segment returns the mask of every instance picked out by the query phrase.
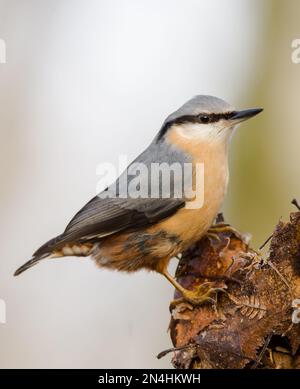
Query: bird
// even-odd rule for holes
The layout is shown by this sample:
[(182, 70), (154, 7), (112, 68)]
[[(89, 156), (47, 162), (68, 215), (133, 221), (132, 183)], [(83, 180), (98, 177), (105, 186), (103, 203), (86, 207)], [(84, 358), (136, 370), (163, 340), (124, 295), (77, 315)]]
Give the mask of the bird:
[[(196, 306), (206, 301), (215, 289), (210, 287), (205, 293), (198, 288), (192, 290), (184, 288), (168, 271), (169, 261), (214, 229), (214, 221), (221, 208), (227, 190), (229, 174), (228, 169), (229, 144), (235, 130), (240, 123), (260, 113), (263, 109), (257, 108), (238, 110), (222, 99), (208, 95), (196, 95), (167, 117), (150, 144), (125, 170), (116, 181), (90, 200), (71, 220), (63, 233), (45, 243), (35, 252), (30, 260), (15, 271), (16, 276), (45, 259), (58, 258), (70, 256), (91, 257), (98, 267), (131, 273), (143, 269), (161, 273), (181, 294), (183, 299)], [(139, 188), (145, 183), (150, 185), (145, 196), (132, 196), (127, 189), (137, 176), (132, 168), (137, 165), (142, 165), (149, 169), (156, 164), (175, 165), (182, 167), (187, 163), (192, 167), (188, 175), (190, 188), (180, 195), (176, 195), (172, 189), (167, 197), (161, 192), (162, 180), (161, 174), (157, 182), (149, 181), (149, 176), (140, 179)], [(190, 195), (195, 187), (195, 174), (197, 165), (203, 166), (203, 176), (202, 201), (200, 206), (192, 206), (196, 196)], [(172, 187), (183, 187), (183, 177), (173, 175), (171, 180)], [(149, 196), (154, 190), (156, 196)]]

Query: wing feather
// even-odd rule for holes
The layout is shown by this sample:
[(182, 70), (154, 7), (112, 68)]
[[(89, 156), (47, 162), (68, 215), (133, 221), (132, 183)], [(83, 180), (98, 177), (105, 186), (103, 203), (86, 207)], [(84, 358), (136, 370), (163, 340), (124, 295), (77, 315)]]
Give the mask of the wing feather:
[[(180, 208), (185, 205), (185, 198), (168, 197), (170, 198), (153, 198), (149, 197), (137, 198), (128, 197), (124, 198), (116, 193), (116, 196), (110, 196), (111, 191), (115, 188), (117, 184), (123, 183), (122, 176), (111, 186), (90, 201), (75, 215), (67, 226), (64, 233), (44, 244), (34, 255), (43, 255), (52, 251), (68, 242), (85, 241), (110, 235), (120, 231), (136, 229), (156, 223), (163, 219), (172, 215)], [(158, 144), (154, 141), (136, 160), (132, 162), (123, 174), (127, 173), (133, 163), (142, 163), (149, 167), (152, 162), (161, 163), (166, 162), (170, 164), (175, 162), (183, 164), (190, 161), (190, 158), (170, 144), (162, 143)], [(127, 177), (127, 183), (131, 180)], [(171, 180), (177, 180), (174, 176)], [(106, 197), (102, 196), (104, 194), (108, 195)], [(144, 178), (148, 181), (149, 177)], [(159, 181), (158, 185), (162, 185)]]
[(78, 212), (68, 225), (64, 233), (66, 239), (70, 240), (77, 239), (88, 239), (92, 236), (104, 236), (128, 229), (134, 229), (149, 225), (159, 221), (171, 215), (184, 205), (183, 199), (147, 199), (143, 198), (139, 199), (107, 198), (109, 199), (96, 197)]

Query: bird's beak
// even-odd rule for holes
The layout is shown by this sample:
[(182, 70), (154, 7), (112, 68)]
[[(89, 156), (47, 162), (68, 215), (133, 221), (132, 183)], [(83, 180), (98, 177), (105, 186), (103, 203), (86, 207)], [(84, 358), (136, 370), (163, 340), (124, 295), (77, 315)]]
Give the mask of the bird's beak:
[(248, 109), (235, 112), (233, 116), (229, 119), (232, 121), (236, 124), (251, 118), (263, 111), (263, 109), (261, 108), (254, 108), (252, 109)]

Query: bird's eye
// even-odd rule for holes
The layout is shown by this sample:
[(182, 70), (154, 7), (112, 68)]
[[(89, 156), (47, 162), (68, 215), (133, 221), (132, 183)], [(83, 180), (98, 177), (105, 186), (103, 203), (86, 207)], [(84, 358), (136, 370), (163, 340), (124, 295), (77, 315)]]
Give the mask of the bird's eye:
[(210, 119), (209, 116), (205, 115), (201, 115), (199, 118), (201, 122), (205, 124), (209, 122)]

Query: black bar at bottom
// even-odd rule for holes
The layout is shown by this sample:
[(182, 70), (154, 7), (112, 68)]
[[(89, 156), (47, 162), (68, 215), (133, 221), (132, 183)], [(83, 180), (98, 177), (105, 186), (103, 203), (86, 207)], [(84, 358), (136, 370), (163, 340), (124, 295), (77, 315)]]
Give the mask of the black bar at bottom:
[(258, 383), (270, 385), (273, 383), (279, 384), (283, 384), (287, 383), (292, 384), (291, 379), (299, 383), (300, 374), (300, 370), (170, 370), (127, 370), (113, 369), (105, 370), (101, 369), (81, 370), (68, 370), (64, 369), (52, 370), (43, 369), (37, 370), (6, 370), (2, 369), (0, 372), (0, 388), (2, 384), (13, 384), (20, 385), (29, 384), (31, 385), (36, 384), (40, 386), (44, 384), (51, 385), (65, 384), (72, 385), (82, 385), (86, 386), (117, 385), (123, 387), (132, 387), (137, 385), (164, 384), (171, 384), (210, 385), (216, 383), (235, 385), (248, 384), (253, 384)]

